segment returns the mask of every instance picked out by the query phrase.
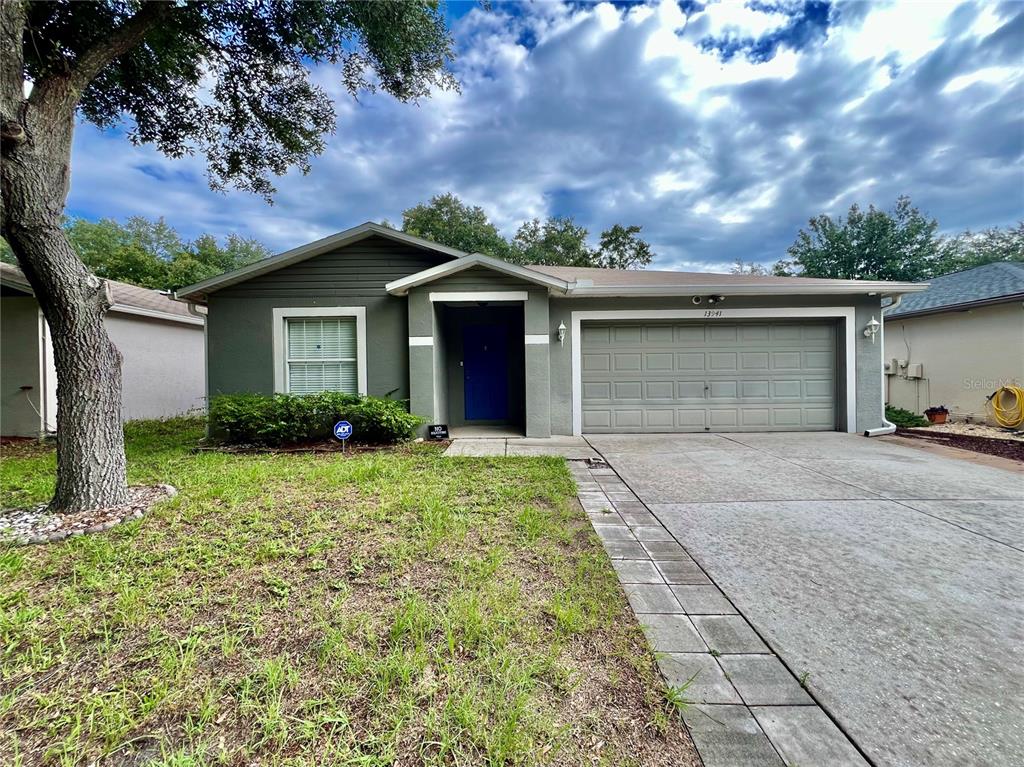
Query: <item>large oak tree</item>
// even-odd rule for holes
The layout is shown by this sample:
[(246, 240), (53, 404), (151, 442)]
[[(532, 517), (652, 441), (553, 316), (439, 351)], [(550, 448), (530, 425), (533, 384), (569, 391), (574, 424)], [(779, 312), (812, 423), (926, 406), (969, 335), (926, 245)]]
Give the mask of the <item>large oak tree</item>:
[(103, 317), (110, 304), (104, 281), (90, 273), (69, 244), (62, 223), (70, 176), (72, 137), (79, 118), (104, 128), (124, 123), (131, 142), (153, 144), (171, 158), (198, 152), (206, 156), (211, 187), (234, 187), (270, 197), (274, 190), (270, 178), (296, 166), (307, 172), (309, 157), (323, 150), (323, 136), (335, 129), (335, 115), (329, 95), (311, 78), (311, 66), (333, 64), (349, 94), (377, 88), (405, 102), (429, 96), (432, 89), (457, 87), (448, 67), (454, 48), (439, 6), (433, 2), (304, 2), (296, 0), (216, 0), (208, 2), (142, 2), (135, 0), (92, 2), (38, 2), (3, 0), (0, 6), (0, 122), (2, 198), (0, 224), (51, 328), (58, 383), (57, 486), (50, 510), (62, 512), (120, 504), (126, 497), (126, 473), (121, 416), (120, 356), (104, 329)]

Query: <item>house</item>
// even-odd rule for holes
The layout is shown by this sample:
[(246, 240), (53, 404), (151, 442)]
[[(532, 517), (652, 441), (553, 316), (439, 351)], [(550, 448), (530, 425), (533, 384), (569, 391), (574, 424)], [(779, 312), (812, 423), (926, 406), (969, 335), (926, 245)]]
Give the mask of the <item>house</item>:
[[(109, 335), (123, 356), (123, 416), (125, 420), (173, 416), (205, 406), (204, 318), (190, 312), (189, 307), (156, 291), (109, 280), (113, 304), (104, 321)], [(36, 437), (56, 430), (56, 379), (49, 329), (30, 286), (22, 272), (12, 265), (0, 262), (0, 434), (7, 436)]]
[(208, 307), (208, 392), (311, 392), (330, 389), (409, 399), (411, 412), (455, 428), (503, 429), (533, 437), (601, 432), (867, 430), (885, 427), (882, 399), (882, 343), (875, 340), (883, 298), (925, 289), (916, 284), (516, 265), (478, 254), (468, 254), (370, 222), (178, 291), (177, 298)]
[(996, 262), (932, 279), (926, 291), (906, 296), (901, 302), (885, 311), (885, 346), (887, 403), (919, 414), (931, 406), (946, 405), (952, 418), (984, 421), (991, 418), (985, 401), (996, 390), (1005, 385), (1024, 383), (1024, 263)]

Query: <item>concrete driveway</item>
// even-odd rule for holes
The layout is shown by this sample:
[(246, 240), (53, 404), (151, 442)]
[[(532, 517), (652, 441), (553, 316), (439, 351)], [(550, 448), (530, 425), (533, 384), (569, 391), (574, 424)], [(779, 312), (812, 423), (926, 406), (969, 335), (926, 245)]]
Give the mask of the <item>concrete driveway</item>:
[(733, 602), (796, 675), (808, 674), (808, 688), (870, 759), (880, 766), (1024, 765), (1024, 474), (933, 454), (885, 440), (835, 433), (789, 434), (596, 436), (587, 438)]

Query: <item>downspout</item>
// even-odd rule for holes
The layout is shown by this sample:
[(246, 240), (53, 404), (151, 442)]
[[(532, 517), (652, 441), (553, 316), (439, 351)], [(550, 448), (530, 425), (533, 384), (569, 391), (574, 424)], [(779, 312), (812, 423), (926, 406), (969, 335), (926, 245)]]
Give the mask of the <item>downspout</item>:
[[(874, 437), (892, 434), (896, 431), (896, 425), (885, 419), (885, 396), (887, 383), (885, 372), (885, 356), (884, 337), (885, 317), (883, 309), (882, 316), (882, 323), (879, 329), (881, 364), (881, 387), (880, 389), (882, 401), (882, 421), (884, 426), (873, 429), (866, 429), (863, 436), (870, 437)], [(903, 293), (894, 298), (892, 303), (884, 309), (889, 310), (895, 309), (900, 304), (903, 299)]]

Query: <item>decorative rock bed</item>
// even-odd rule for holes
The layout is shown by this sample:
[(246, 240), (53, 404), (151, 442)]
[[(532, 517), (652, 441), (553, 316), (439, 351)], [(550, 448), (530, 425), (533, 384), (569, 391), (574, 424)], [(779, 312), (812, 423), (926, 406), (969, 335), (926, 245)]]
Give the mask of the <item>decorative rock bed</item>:
[(0, 543), (13, 543), (17, 545), (38, 544), (58, 541), (70, 537), (106, 531), (123, 522), (141, 518), (159, 500), (176, 495), (177, 491), (172, 485), (161, 485), (130, 487), (128, 491), (128, 501), (120, 506), (61, 515), (48, 513), (45, 504), (24, 508), (9, 509), (0, 511)]

